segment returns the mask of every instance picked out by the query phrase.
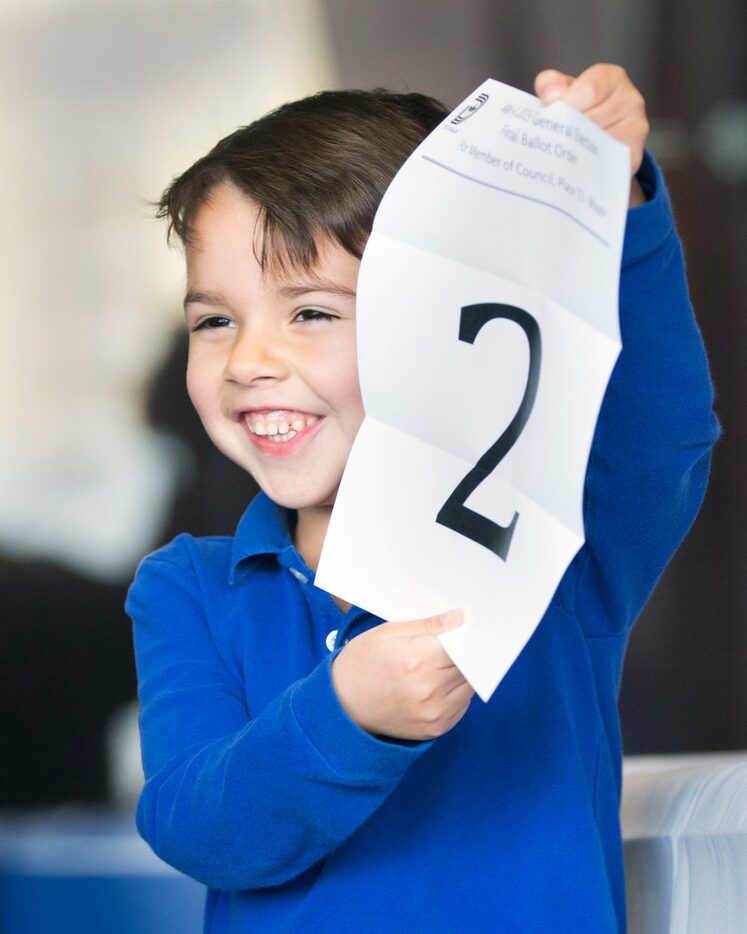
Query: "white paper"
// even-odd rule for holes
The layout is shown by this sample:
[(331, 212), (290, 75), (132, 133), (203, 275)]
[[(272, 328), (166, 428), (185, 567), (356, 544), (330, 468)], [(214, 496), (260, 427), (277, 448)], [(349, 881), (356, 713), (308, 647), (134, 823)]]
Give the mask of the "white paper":
[[(366, 415), (343, 476), (316, 577), (317, 585), (388, 620), (411, 620), (461, 606), (466, 624), (442, 637), (444, 647), (483, 700), (488, 699), (540, 621), (565, 570), (584, 540), (581, 496), (589, 450), (604, 391), (620, 348), (617, 301), (622, 243), (629, 191), (629, 150), (562, 102), (544, 107), (532, 96), (489, 79), (452, 113), (414, 152), (394, 179), (381, 204), (361, 264), (357, 299), (359, 372)], [(457, 487), (515, 418), (525, 396), (524, 416), (504, 456), (462, 503), (485, 521), (507, 527), (518, 513), (505, 555), (436, 519)], [(474, 335), (460, 339), (460, 327), (479, 319)], [(537, 379), (534, 393), (530, 388), (530, 360)]]

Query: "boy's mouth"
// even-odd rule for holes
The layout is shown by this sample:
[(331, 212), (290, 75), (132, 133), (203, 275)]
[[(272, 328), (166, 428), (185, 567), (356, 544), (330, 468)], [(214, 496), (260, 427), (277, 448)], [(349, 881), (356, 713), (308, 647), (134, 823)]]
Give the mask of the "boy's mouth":
[(277, 444), (282, 444), (290, 441), (306, 429), (313, 426), (320, 420), (320, 416), (291, 410), (246, 411), (243, 416), (244, 423), (252, 435)]

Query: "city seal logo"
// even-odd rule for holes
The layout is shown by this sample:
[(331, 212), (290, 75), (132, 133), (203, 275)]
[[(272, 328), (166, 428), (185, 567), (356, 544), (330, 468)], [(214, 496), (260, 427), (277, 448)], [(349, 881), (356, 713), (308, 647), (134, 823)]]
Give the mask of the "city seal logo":
[(483, 92), (476, 97), (474, 101), (466, 106), (451, 120), (451, 124), (461, 124), (472, 116), (486, 103), (489, 98), (487, 93)]

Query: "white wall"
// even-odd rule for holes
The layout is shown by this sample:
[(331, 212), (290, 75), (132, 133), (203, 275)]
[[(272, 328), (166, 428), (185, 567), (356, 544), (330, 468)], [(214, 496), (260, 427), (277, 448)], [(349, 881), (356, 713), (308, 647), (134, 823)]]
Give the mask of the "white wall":
[(95, 574), (128, 575), (133, 561), (148, 548), (168, 501), (174, 466), (143, 422), (143, 389), (173, 327), (179, 323), (183, 285), (181, 255), (165, 248), (163, 225), (151, 219), (146, 200), (157, 198), (165, 185), (225, 134), (280, 103), (334, 83), (316, 0), (6, 0), (0, 7), (0, 107), (3, 143), (0, 147), (0, 272), (0, 549), (52, 557)]

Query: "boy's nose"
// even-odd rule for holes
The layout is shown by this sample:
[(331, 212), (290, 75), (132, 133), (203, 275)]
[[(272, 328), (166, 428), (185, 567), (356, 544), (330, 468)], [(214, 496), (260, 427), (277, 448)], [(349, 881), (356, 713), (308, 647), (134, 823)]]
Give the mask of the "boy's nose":
[(238, 335), (233, 345), (224, 370), (224, 378), (228, 381), (248, 385), (259, 380), (278, 380), (286, 377), (289, 369), (282, 346), (282, 342), (271, 335), (255, 331)]

